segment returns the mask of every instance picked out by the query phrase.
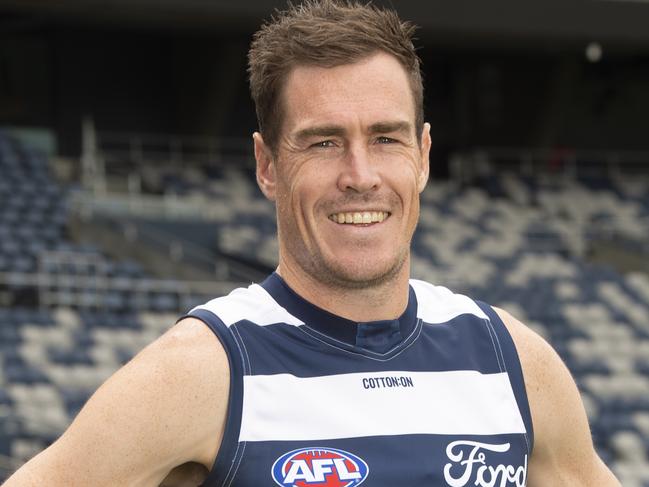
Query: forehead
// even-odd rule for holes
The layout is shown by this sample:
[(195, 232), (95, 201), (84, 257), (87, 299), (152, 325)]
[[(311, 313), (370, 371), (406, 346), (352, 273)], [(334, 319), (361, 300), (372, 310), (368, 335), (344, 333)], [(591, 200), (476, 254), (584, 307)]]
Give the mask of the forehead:
[(377, 53), (354, 63), (328, 68), (313, 66), (296, 66), (289, 74), (284, 85), (283, 96), (284, 113), (283, 122), (283, 130), (286, 135), (312, 125), (323, 124), (345, 125), (352, 124), (368, 126), (380, 121), (393, 120), (409, 121), (414, 128), (415, 109), (414, 99), (408, 75), (403, 67), (395, 57), (385, 53)]

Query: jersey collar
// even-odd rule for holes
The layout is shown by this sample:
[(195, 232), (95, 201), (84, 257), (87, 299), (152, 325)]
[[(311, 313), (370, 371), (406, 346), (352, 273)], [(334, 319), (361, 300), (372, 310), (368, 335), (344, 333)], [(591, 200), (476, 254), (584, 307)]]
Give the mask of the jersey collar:
[(293, 291), (288, 285), (277, 273), (273, 273), (260, 285), (271, 295), (276, 302), (290, 313), (305, 323), (305, 325), (321, 334), (352, 346), (378, 353), (385, 353), (399, 345), (406, 338), (410, 335), (417, 323), (417, 302), (414, 290), (409, 286), (409, 297), (407, 307), (398, 319), (363, 322), (356, 322), (336, 315), (314, 305)]

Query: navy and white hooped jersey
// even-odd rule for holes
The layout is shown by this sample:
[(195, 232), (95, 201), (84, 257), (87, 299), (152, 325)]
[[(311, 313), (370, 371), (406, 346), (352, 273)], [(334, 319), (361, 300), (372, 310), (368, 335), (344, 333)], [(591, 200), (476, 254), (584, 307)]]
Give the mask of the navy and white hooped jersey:
[(316, 307), (293, 292), (276, 273), (262, 283), (239, 289), (196, 308), (188, 314), (205, 322), (221, 340), (228, 355), (231, 372), (230, 394), (225, 432), (215, 464), (203, 485), (211, 487), (351, 487), (363, 484), (369, 487), (488, 487), (525, 486), (533, 440), (531, 419), (520, 364), (512, 339), (497, 314), (489, 306), (421, 281), (411, 280), (407, 310), (396, 320), (356, 323)]

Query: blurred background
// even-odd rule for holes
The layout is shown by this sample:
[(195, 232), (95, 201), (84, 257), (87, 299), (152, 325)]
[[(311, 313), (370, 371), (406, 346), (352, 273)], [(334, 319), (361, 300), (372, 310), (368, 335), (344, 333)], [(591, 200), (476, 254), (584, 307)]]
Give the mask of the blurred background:
[[(0, 0), (0, 480), (57, 438), (98, 385), (193, 306), (263, 277), (275, 267), (277, 251), (273, 208), (255, 186), (251, 136), (257, 125), (246, 79), (246, 54), (252, 34), (281, 2), (266, 0), (239, 2), (186, 0)], [(422, 196), (421, 222), (413, 241), (413, 275), (508, 309), (550, 341), (574, 374), (589, 414), (596, 448), (626, 487), (649, 486), (649, 52), (649, 1), (551, 0), (532, 3), (512, 0), (433, 2), (393, 1), (401, 16), (420, 25), (417, 42), (425, 76), (426, 118), (433, 125), (432, 179)]]

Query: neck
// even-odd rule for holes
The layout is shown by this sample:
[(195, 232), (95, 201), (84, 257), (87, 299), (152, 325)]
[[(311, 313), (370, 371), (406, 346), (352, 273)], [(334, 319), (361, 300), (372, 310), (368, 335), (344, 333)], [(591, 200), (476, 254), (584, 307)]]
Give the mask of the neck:
[(361, 322), (396, 319), (405, 311), (408, 302), (409, 257), (405, 261), (401, 270), (391, 279), (372, 286), (356, 288), (346, 288), (329, 285), (304, 272), (297, 266), (291, 266), (280, 257), (280, 263), (276, 271), (292, 289), (303, 298), (315, 305), (334, 314), (354, 321)]

